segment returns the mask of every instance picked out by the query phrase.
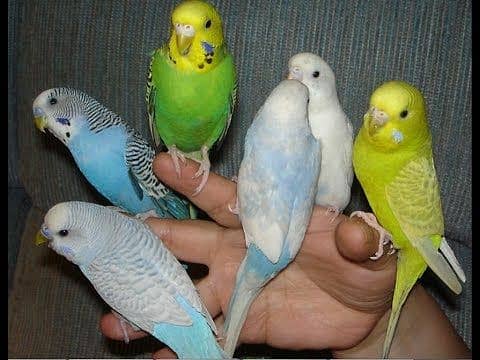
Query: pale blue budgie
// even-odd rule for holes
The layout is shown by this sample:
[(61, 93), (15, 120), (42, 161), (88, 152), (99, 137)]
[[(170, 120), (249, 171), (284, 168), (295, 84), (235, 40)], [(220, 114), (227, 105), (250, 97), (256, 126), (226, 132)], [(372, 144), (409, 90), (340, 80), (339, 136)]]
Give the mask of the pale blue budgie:
[(288, 65), (289, 69), (288, 78), (298, 80), (308, 87), (310, 100), (308, 110), (308, 117), (313, 135), (320, 141), (322, 146), (321, 171), (318, 181), (317, 193), (315, 203), (328, 208), (336, 217), (348, 204), (350, 200), (351, 185), (353, 180), (352, 151), (353, 141), (353, 131), (351, 123), (340, 105), (337, 95), (334, 73), (328, 64), (318, 55), (311, 53), (299, 53), (290, 58)]
[(110, 307), (133, 325), (151, 334), (175, 351), (179, 358), (200, 358), (217, 359), (225, 357), (214, 335), (217, 331), (214, 323), (191, 280), (183, 267), (157, 236), (141, 221), (100, 205), (85, 202), (73, 201), (57, 204), (48, 211), (38, 236), (48, 243), (49, 247), (78, 266), (94, 287), (98, 293)]
[(33, 111), (36, 126), (43, 132), (47, 129), (67, 146), (80, 170), (92, 185), (113, 204), (132, 214), (146, 213), (154, 210), (159, 217), (183, 219), (193, 217), (193, 211), (186, 200), (180, 198), (161, 183), (153, 173), (152, 164), (155, 154), (153, 148), (132, 128), (117, 115), (86, 94), (76, 89), (60, 87), (44, 91), (34, 100)]
[(308, 89), (301, 82), (294, 80), (283, 80), (271, 93), (257, 114), (248, 130), (245, 141), (244, 156), (239, 169), (237, 194), (239, 216), (244, 230), (247, 249), (246, 255), (238, 270), (235, 287), (230, 300), (222, 336), (226, 338), (224, 349), (228, 356), (233, 356), (239, 335), (251, 304), (265, 285), (293, 260), (300, 248), (312, 213), (320, 168), (321, 145), (311, 133), (307, 117)]

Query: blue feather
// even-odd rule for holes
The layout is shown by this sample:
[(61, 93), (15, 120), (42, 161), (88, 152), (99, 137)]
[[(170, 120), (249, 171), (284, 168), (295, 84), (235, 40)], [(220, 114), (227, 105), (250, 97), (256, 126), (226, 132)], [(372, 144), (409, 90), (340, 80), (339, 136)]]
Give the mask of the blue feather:
[[(86, 120), (84, 120), (76, 135), (69, 144), (69, 148), (78, 166), (84, 175), (95, 188), (113, 204), (120, 207), (133, 214), (143, 213), (155, 209), (159, 216), (167, 218), (174, 217), (166, 209), (165, 200), (159, 201), (154, 199), (133, 183), (125, 162), (125, 146), (128, 135), (125, 126), (112, 126), (96, 133), (90, 131)], [(143, 197), (139, 198), (138, 193), (139, 189), (143, 193)]]
[[(200, 358), (207, 359), (222, 359), (226, 357), (213, 336), (212, 331), (203, 315), (195, 309), (181, 296), (177, 294), (176, 299), (177, 303), (188, 313), (193, 323), (189, 326), (176, 325), (164, 323), (156, 324), (154, 327), (153, 335), (158, 339), (171, 347), (176, 353), (179, 358), (185, 358), (196, 359)], [(179, 344), (177, 347), (175, 344)]]
[(202, 41), (201, 44), (203, 48), (207, 54), (212, 54), (214, 51), (214, 46), (209, 43), (205, 41)]

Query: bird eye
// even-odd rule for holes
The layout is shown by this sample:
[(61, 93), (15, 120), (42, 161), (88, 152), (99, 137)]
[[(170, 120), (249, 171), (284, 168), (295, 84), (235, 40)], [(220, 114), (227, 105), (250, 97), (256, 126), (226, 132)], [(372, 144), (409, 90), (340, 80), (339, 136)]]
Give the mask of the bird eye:
[(64, 237), (68, 235), (68, 230), (62, 229), (64, 230), (61, 230), (57, 233), (62, 237)]
[(52, 106), (53, 105), (57, 104), (57, 99), (55, 98), (51, 98), (49, 102)]
[(400, 117), (403, 118), (404, 118), (408, 115), (408, 111), (406, 110), (404, 110), (400, 113)]
[(313, 74), (313, 77), (318, 78), (319, 76), (319, 71), (314, 71), (316, 72), (313, 72), (312, 76)]
[(211, 20), (207, 20), (205, 24), (205, 28), (210, 28), (211, 24)]

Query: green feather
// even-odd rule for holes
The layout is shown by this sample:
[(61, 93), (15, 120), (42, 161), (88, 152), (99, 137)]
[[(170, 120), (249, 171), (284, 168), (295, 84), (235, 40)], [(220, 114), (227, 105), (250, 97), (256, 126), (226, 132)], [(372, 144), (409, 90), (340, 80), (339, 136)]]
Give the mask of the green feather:
[(162, 49), (157, 51), (153, 56), (150, 69), (151, 73), (151, 79), (147, 88), (147, 99), (149, 103), (149, 113), (154, 124), (154, 129), (163, 143), (168, 147), (175, 145), (181, 151), (185, 153), (194, 153), (199, 151), (202, 146), (207, 146), (209, 150), (215, 143), (223, 141), (229, 126), (235, 100), (236, 84), (236, 76), (232, 56), (227, 54), (221, 62), (209, 71), (203, 72), (191, 72), (178, 70), (170, 60), (166, 51)]

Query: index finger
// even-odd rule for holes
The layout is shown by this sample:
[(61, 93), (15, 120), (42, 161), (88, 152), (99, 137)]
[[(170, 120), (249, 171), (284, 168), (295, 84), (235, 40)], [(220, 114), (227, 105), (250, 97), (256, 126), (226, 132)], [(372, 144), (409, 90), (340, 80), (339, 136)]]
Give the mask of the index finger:
[(236, 183), (214, 173), (210, 172), (206, 185), (197, 195), (193, 196), (199, 180), (192, 178), (198, 169), (198, 164), (192, 160), (186, 159), (186, 164), (181, 164), (181, 173), (180, 178), (176, 173), (174, 165), (169, 154), (165, 153), (159, 153), (155, 158), (153, 164), (153, 171), (158, 178), (168, 186), (182, 194), (188, 198), (188, 200), (203, 210), (214, 220), (221, 225), (231, 228), (239, 228), (241, 225), (237, 215), (233, 214), (228, 208), (235, 208), (236, 202)]

